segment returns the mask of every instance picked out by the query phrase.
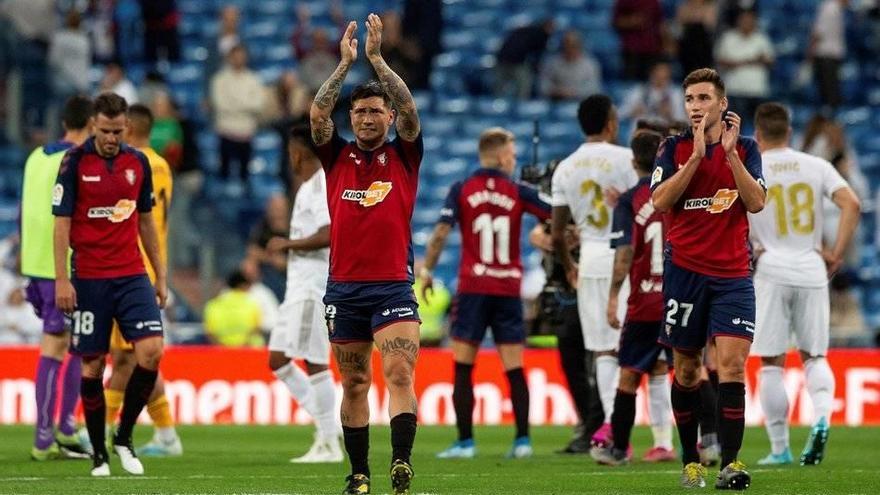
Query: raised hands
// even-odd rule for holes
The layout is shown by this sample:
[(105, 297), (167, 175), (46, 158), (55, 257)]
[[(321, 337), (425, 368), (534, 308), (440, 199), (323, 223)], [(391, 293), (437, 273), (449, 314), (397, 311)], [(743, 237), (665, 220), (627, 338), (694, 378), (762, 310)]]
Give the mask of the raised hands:
[(735, 152), (738, 139), (740, 132), (741, 118), (735, 113), (729, 111), (720, 123), (722, 127), (721, 142), (725, 153), (729, 154)]
[(367, 32), (365, 51), (367, 58), (371, 60), (377, 57), (381, 57), (381, 44), (383, 27), (381, 19), (378, 15), (373, 13), (369, 14), (366, 22)]
[(704, 114), (694, 134), (692, 157), (698, 159), (702, 159), (706, 153), (706, 141), (705, 134), (706, 124), (708, 119), (707, 115)]
[(347, 26), (346, 30), (341, 39), (340, 44), (341, 62), (348, 65), (352, 64), (357, 59), (357, 51), (358, 41), (354, 36), (357, 29), (357, 23), (354, 21), (350, 21)]

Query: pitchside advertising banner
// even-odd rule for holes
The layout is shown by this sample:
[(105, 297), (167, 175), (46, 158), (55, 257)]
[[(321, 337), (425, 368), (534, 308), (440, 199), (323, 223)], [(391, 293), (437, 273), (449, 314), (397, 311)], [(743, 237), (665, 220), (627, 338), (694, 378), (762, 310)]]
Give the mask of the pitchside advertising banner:
[[(180, 424), (307, 424), (310, 420), (308, 415), (297, 407), (284, 385), (276, 380), (267, 368), (268, 354), (265, 350), (212, 347), (174, 347), (166, 350), (161, 367), (166, 380), (166, 390), (177, 420)], [(880, 350), (834, 350), (828, 357), (837, 380), (832, 423), (851, 425), (880, 425)], [(555, 350), (528, 350), (525, 354), (525, 367), (531, 395), (530, 421), (537, 425), (573, 425), (577, 420)], [(34, 375), (39, 351), (34, 347), (0, 348), (0, 424), (31, 423), (35, 422)], [(452, 404), (453, 366), (451, 352), (444, 349), (422, 349), (416, 373), (416, 390), (419, 400), (419, 420), (421, 424), (455, 424)], [(495, 351), (485, 350), (480, 353), (474, 373), (476, 403), (475, 424), (505, 424), (513, 421), (508, 385), (499, 359)], [(785, 383), (791, 406), (793, 424), (811, 424), (812, 412), (801, 368), (792, 366), (785, 369)], [(760, 361), (753, 357), (747, 363), (746, 423), (757, 426), (763, 422), (757, 379)], [(374, 385), (369, 394), (372, 423), (388, 423), (387, 395), (381, 374), (378, 353), (373, 354)], [(647, 423), (645, 386), (639, 392), (637, 423)], [(799, 359), (792, 353), (788, 363), (798, 363)], [(145, 413), (141, 419), (149, 422)]]

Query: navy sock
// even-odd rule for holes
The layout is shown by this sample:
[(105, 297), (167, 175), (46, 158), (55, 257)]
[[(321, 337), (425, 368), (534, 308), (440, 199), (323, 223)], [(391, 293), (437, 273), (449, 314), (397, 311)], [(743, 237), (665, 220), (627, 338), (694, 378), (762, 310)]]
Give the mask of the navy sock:
[(718, 411), (719, 425), (719, 438), (721, 446), (722, 467), (736, 460), (739, 450), (741, 449), (744, 431), (745, 388), (743, 383), (736, 382), (719, 383)]
[(106, 449), (105, 432), (106, 410), (103, 383), (101, 379), (83, 377), (81, 380), (80, 390), (87, 430), (94, 450), (94, 457), (107, 460), (109, 456)]
[(529, 436), (529, 405), (530, 397), (523, 370), (522, 368), (516, 368), (506, 372), (510, 387), (512, 405), (516, 424), (516, 438), (526, 437)]
[(458, 441), (468, 440), (473, 438), (473, 421), (474, 399), (472, 376), (473, 364), (468, 364), (456, 362), (454, 374), (453, 405), (456, 415), (456, 424), (458, 431)]
[(417, 418), (415, 414), (409, 413), (401, 413), (390, 420), (392, 451), (392, 463), (396, 460), (402, 460), (410, 464), (411, 453), (417, 428)]
[(155, 385), (158, 374), (158, 370), (149, 370), (137, 365), (132, 373), (125, 390), (123, 405), (120, 422), (116, 437), (123, 442), (128, 444), (131, 440), (132, 432), (138, 417), (147, 403)]
[(611, 419), (612, 432), (614, 447), (619, 450), (626, 451), (630, 441), (631, 432), (633, 427), (636, 411), (636, 394), (628, 393), (618, 389), (615, 397), (613, 413)]
[(701, 408), (699, 387), (686, 388), (678, 383), (676, 378), (672, 384), (671, 401), (681, 444), (683, 465), (700, 461), (697, 446), (699, 418)]
[(351, 466), (351, 474), (362, 474), (368, 477), (370, 476), (370, 471), (368, 463), (369, 439), (369, 425), (362, 427), (350, 427), (343, 425), (343, 434), (345, 449), (348, 454)]

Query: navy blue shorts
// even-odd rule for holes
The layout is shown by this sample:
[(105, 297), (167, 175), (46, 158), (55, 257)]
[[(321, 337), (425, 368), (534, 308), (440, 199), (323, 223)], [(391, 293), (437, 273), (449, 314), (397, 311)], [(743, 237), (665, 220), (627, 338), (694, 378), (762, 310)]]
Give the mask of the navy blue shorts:
[(410, 283), (405, 282), (353, 283), (329, 281), (323, 301), (325, 305), (325, 317), (330, 341), (334, 343), (361, 342), (373, 342), (373, 334), (385, 327), (398, 322), (409, 321), (420, 322), (415, 294)]
[(525, 331), (523, 317), (522, 300), (518, 297), (472, 294), (458, 294), (453, 301), (451, 313), (451, 335), (453, 339), (479, 345), (485, 336), (488, 327), (491, 327), (493, 339), (496, 344), (522, 344), (525, 339)]
[(659, 339), (660, 343), (675, 349), (688, 350), (701, 350), (710, 338), (721, 336), (728, 336), (741, 338), (751, 341), (754, 337), (756, 308), (754, 287), (751, 277), (725, 278), (704, 275), (676, 266), (667, 258), (664, 269), (663, 282), (663, 291), (665, 306), (665, 323)]
[(643, 321), (627, 321), (621, 331), (618, 353), (618, 359), (620, 367), (627, 368), (640, 373), (651, 373), (661, 353), (670, 367), (673, 365), (671, 349), (660, 345), (658, 341), (662, 326), (662, 321), (647, 322)]
[(113, 319), (119, 323), (121, 333), (126, 341), (133, 342), (150, 337), (163, 336), (163, 326), (154, 288), (147, 274), (105, 279), (85, 279), (73, 278), (72, 282), (76, 292), (77, 303), (76, 311), (67, 316), (72, 330), (71, 353), (85, 356), (105, 354), (109, 349)]

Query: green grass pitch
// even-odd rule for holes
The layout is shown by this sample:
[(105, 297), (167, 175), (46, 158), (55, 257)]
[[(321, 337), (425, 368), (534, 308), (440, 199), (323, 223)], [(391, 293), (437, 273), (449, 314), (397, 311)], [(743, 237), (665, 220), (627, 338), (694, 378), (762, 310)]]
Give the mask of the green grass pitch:
[[(253, 426), (186, 426), (178, 428), (186, 449), (183, 457), (170, 459), (144, 459), (146, 476), (138, 477), (125, 475), (117, 459), (110, 460), (114, 476), (107, 479), (91, 479), (89, 461), (54, 461), (39, 463), (28, 459), (34, 430), (26, 426), (0, 426), (0, 494), (195, 494), (212, 493), (235, 494), (314, 494), (341, 493), (348, 463), (332, 465), (296, 465), (288, 463), (289, 457), (303, 453), (311, 443), (312, 428), (304, 427)], [(626, 467), (612, 468), (597, 466), (589, 457), (554, 454), (568, 440), (571, 429), (560, 427), (535, 427), (532, 432), (536, 456), (527, 460), (509, 460), (504, 458), (513, 434), (511, 427), (480, 427), (475, 430), (479, 456), (473, 460), (438, 460), (433, 457), (454, 439), (453, 427), (421, 427), (417, 436), (413, 461), (416, 476), (412, 486), (414, 494), (646, 494), (678, 494), (686, 491), (678, 486), (679, 463), (649, 464), (638, 462)], [(763, 428), (748, 428), (741, 457), (753, 474), (752, 494), (880, 494), (880, 428), (838, 428), (832, 428), (825, 462), (821, 466), (762, 468), (754, 463), (770, 449)], [(373, 426), (371, 447), (372, 493), (381, 494), (391, 491), (387, 471), (390, 461), (389, 428)], [(642, 426), (634, 431), (635, 454), (638, 459), (649, 444), (650, 432)], [(792, 446), (796, 457), (809, 431), (801, 428), (792, 430)], [(136, 436), (139, 444), (149, 435), (150, 427), (139, 426)]]

